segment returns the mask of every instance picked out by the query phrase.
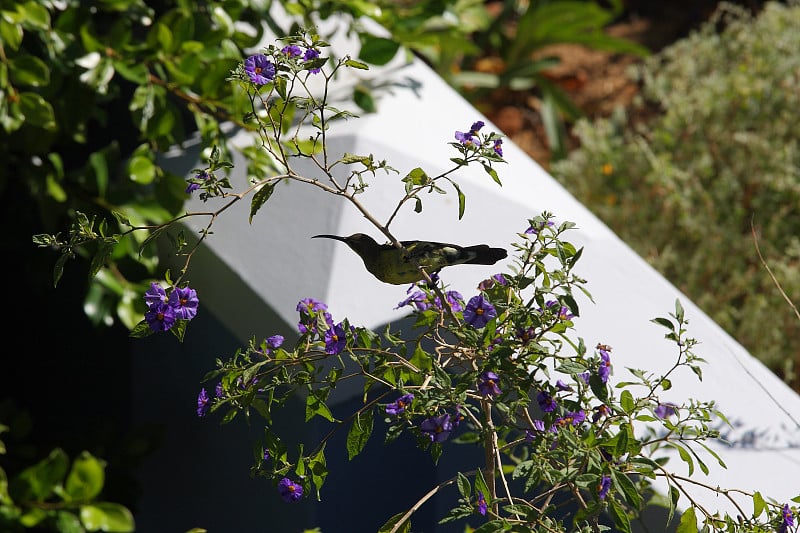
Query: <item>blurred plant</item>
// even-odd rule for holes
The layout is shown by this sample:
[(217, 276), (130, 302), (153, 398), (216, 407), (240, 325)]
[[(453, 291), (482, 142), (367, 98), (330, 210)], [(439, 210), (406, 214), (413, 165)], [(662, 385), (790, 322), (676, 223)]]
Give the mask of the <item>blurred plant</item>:
[(728, 3), (701, 30), (648, 59), (635, 73), (643, 83), (642, 104), (652, 110), (641, 124), (630, 124), (623, 110), (609, 119), (579, 122), (574, 129), (582, 147), (551, 168), (553, 175), (625, 240), (742, 344), (794, 388), (800, 390), (797, 369), (800, 364), (800, 324), (793, 316), (777, 311), (785, 305), (760, 266), (750, 231), (753, 222), (768, 263), (788, 294), (800, 294), (800, 126), (794, 115), (800, 104), (800, 54), (800, 34), (794, 30), (800, 23), (800, 5), (796, 2), (766, 4), (758, 18)]
[[(604, 2), (596, 0), (504, 0), (493, 2), (478, 0), (458, 0), (430, 2), (360, 1), (308, 1), (284, 2), (287, 10), (303, 19), (309, 26), (319, 17), (350, 15), (350, 30), (358, 34), (360, 44), (359, 59), (373, 65), (385, 65), (403, 48), (420, 56), (444, 79), (475, 104), (483, 102), (492, 91), (502, 90), (526, 92), (536, 89), (541, 102), (539, 109), (553, 156), (559, 158), (566, 155), (566, 125), (582, 117), (582, 112), (565, 92), (548, 75), (548, 70), (561, 62), (557, 56), (545, 54), (549, 45), (564, 43), (578, 44), (592, 49), (641, 56), (649, 54), (647, 49), (629, 40), (610, 36), (604, 29), (624, 12), (623, 0)], [(379, 28), (361, 24), (362, 16), (379, 23)], [(369, 101), (369, 92), (364, 88), (356, 94), (362, 101)], [(284, 33), (296, 32), (297, 26), (282, 29)], [(492, 64), (489, 69), (479, 65)]]
[[(0, 465), (0, 530), (11, 533), (28, 529), (77, 533), (96, 531), (127, 533), (135, 530), (133, 515), (127, 508), (119, 504), (100, 500), (105, 480), (105, 462), (85, 451), (71, 461), (63, 450), (56, 448), (48, 456), (37, 463), (9, 476)], [(0, 460), (8, 450), (0, 439)], [(7, 426), (0, 424), (0, 435), (9, 430)]]

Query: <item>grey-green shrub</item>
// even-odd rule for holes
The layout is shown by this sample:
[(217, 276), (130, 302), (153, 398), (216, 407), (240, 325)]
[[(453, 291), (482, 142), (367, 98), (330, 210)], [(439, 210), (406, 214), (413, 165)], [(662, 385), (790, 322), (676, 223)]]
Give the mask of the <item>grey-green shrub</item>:
[(609, 225), (617, 233), (755, 355), (798, 389), (795, 369), (800, 363), (800, 323), (758, 258), (750, 223), (756, 228), (760, 250), (789, 298), (800, 300), (800, 40), (800, 3), (768, 3), (757, 17), (731, 5), (722, 5), (713, 20), (691, 35), (650, 58), (632, 74), (642, 81), (641, 105), (654, 111), (648, 118), (633, 125), (622, 109), (610, 119), (580, 122), (574, 128), (582, 147), (551, 167), (550, 172)]

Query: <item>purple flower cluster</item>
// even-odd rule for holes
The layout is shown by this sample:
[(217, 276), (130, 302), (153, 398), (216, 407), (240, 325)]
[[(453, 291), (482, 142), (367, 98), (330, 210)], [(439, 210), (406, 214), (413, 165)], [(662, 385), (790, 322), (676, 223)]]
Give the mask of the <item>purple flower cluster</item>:
[(145, 293), (144, 297), (147, 307), (144, 317), (147, 324), (154, 331), (166, 331), (172, 328), (177, 320), (191, 320), (196, 316), (199, 303), (195, 290), (188, 287), (174, 287), (168, 295), (165, 289), (153, 281), (150, 288)]
[(503, 157), (502, 142), (502, 138), (496, 138), (493, 134), (484, 139), (480, 137), (479, 132), (486, 124), (480, 120), (473, 123), (468, 132), (455, 131), (455, 139), (465, 147), (477, 150), (485, 148), (490, 150), (498, 156)]
[[(290, 58), (302, 57), (302, 61), (307, 62), (319, 58), (320, 52), (313, 48), (309, 48), (304, 51), (299, 45), (288, 45), (281, 49), (281, 52)], [(313, 74), (319, 73), (321, 69), (319, 68), (311, 68), (307, 70)]]
[[(406, 306), (410, 306), (419, 311), (424, 311), (430, 309), (437, 309), (442, 310), (443, 306), (440, 298), (416, 289), (416, 285), (412, 285), (406, 293), (411, 293), (406, 299), (398, 303), (396, 309)], [(464, 308), (463, 296), (459, 292), (450, 290), (444, 293), (447, 302), (453, 312), (461, 312)]]
[(414, 399), (414, 395), (410, 393), (403, 395), (393, 402), (387, 405), (385, 409), (386, 413), (390, 415), (396, 416), (405, 412), (406, 408), (410, 406)]
[(203, 169), (201, 170), (197, 170), (193, 178), (190, 178), (186, 181), (188, 182), (187, 186), (185, 190), (186, 193), (191, 193), (200, 188), (202, 184), (208, 181), (212, 176), (207, 170)]
[(345, 349), (347, 341), (346, 332), (343, 322), (335, 323), (330, 313), (327, 312), (327, 305), (313, 298), (306, 298), (299, 301), (296, 308), (300, 315), (300, 320), (298, 324), (298, 331), (304, 335), (308, 334), (319, 335), (325, 344), (325, 353), (332, 355), (337, 355)]

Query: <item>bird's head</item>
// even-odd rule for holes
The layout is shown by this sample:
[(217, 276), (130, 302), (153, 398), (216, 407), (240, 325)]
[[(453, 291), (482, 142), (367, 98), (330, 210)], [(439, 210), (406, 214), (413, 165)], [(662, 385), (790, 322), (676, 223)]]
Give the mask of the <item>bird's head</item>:
[(316, 235), (311, 238), (326, 238), (340, 241), (345, 243), (357, 253), (363, 257), (364, 255), (377, 250), (378, 245), (374, 239), (367, 235), (362, 233), (358, 233), (345, 237), (327, 234)]

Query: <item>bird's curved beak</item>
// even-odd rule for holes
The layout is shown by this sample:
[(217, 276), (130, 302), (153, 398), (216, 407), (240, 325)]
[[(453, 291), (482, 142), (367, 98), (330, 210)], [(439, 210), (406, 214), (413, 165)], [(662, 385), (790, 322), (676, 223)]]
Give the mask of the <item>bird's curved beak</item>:
[(322, 235), (317, 235), (310, 237), (313, 238), (325, 238), (337, 240), (344, 242), (347, 242), (345, 237), (337, 236), (338, 235), (320, 234)]

